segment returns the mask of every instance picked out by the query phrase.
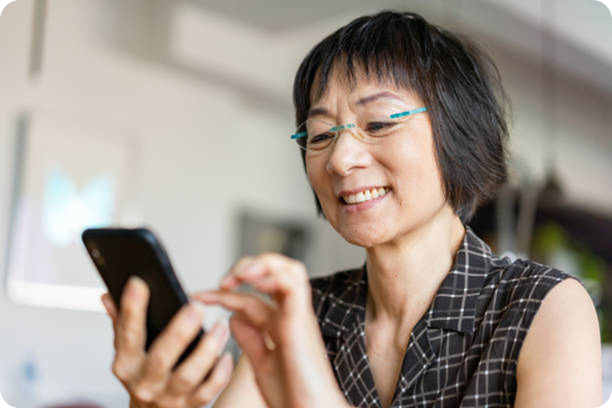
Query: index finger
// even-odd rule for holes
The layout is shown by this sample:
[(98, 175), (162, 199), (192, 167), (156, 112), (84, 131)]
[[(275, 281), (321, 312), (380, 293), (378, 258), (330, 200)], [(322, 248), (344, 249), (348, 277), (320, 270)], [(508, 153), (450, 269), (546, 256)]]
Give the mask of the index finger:
[(237, 264), (232, 270), (234, 279), (230, 282), (222, 282), (221, 289), (229, 291), (241, 283), (249, 283), (255, 285), (258, 290), (263, 290), (267, 293), (274, 292), (282, 293), (286, 294), (292, 291), (296, 286), (300, 286), (308, 281), (308, 276), (303, 263), (278, 253), (267, 252), (261, 254), (256, 257), (252, 257), (247, 261)]

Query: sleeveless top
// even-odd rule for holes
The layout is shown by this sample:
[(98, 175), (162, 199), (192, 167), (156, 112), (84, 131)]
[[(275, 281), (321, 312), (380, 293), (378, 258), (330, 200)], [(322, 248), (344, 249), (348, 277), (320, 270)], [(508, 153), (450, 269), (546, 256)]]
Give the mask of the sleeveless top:
[[(518, 356), (529, 327), (546, 294), (558, 283), (569, 277), (580, 280), (558, 270), (532, 261), (519, 259), (512, 263), (507, 257), (501, 259), (491, 252), (491, 248), (467, 226), (463, 243), (456, 254), (453, 266), (441, 284), (429, 308), (413, 328), (390, 407), (513, 407), (517, 387), (516, 376)], [(357, 407), (381, 407), (365, 347), (365, 308), (368, 283), (365, 262), (361, 267), (339, 272), (329, 276), (311, 279), (313, 303), (329, 358), (339, 386), (350, 403)]]

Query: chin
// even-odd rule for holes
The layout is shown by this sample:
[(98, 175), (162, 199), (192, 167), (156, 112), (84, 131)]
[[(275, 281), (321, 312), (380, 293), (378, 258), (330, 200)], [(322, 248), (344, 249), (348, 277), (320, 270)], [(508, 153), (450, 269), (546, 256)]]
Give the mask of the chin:
[(359, 228), (357, 231), (353, 228), (347, 230), (347, 229), (336, 230), (343, 238), (345, 240), (351, 244), (362, 247), (367, 248), (373, 247), (388, 241), (384, 235), (378, 229), (375, 234), (372, 227), (368, 228)]

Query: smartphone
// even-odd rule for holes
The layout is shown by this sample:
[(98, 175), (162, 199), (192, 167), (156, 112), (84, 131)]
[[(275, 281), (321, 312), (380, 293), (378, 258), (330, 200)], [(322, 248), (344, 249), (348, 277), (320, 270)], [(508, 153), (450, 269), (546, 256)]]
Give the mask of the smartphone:
[[(146, 351), (155, 339), (159, 335), (179, 309), (189, 301), (175, 274), (168, 256), (162, 245), (153, 232), (146, 228), (127, 229), (123, 228), (89, 228), (82, 233), (82, 239), (86, 249), (104, 282), (115, 304), (119, 307), (122, 293), (129, 278), (133, 275), (140, 277), (147, 283), (150, 291), (150, 297), (147, 313), (147, 325)], [(176, 363), (175, 367), (183, 361), (195, 347), (204, 334), (204, 330), (200, 329), (199, 333), (182, 354)]]

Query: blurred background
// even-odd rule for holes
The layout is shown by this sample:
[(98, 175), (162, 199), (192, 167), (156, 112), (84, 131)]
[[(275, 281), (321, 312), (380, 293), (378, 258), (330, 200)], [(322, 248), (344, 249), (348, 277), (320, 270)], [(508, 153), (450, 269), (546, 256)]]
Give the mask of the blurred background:
[[(301, 60), (316, 42), (353, 18), (385, 8), (419, 12), (430, 21), (472, 37), (491, 54), (499, 68), (512, 103), (510, 180), (497, 199), (481, 209), (470, 225), (499, 253), (512, 257), (529, 257), (581, 277), (598, 309), (603, 342), (604, 402), (612, 391), (612, 355), (607, 344), (612, 341), (612, 157), (612, 19), (605, 5), (593, 0), (556, 1), (482, 0), (377, 1), (351, 0), (297, 2), (280, 0), (226, 1), (201, 0), (19, 0), (7, 5), (0, 18), (0, 309), (0, 394), (13, 406), (127, 406), (128, 396), (111, 373), (112, 329), (98, 299), (103, 287), (79, 240), (80, 231), (88, 225), (147, 225), (160, 235), (187, 291), (212, 288), (238, 257), (272, 249), (305, 261), (312, 277), (363, 264), (364, 250), (345, 243), (325, 221), (317, 219), (312, 194), (304, 173), (297, 146), (288, 139), (294, 128), (291, 94), (293, 76)], [(209, 310), (206, 322), (228, 317), (218, 310)]]

